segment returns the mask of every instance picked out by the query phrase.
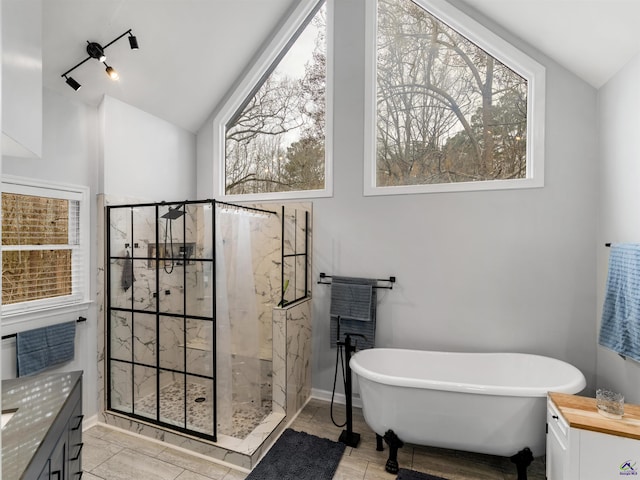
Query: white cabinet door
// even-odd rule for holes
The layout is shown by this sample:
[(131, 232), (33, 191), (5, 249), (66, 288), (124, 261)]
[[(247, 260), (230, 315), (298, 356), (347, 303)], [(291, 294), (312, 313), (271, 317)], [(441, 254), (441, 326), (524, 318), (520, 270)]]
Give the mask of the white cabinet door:
[(619, 480), (625, 478), (640, 478), (640, 441), (623, 437), (611, 435), (584, 430), (580, 430), (580, 470), (582, 474), (579, 480)]
[(546, 470), (546, 474), (547, 480), (569, 480), (572, 478), (569, 470), (570, 464), (570, 429), (568, 424), (551, 402), (548, 402), (547, 409)]
[(549, 424), (549, 428), (547, 436), (546, 472), (547, 480), (566, 480), (565, 473), (568, 459), (567, 450), (566, 439), (563, 439), (553, 424)]

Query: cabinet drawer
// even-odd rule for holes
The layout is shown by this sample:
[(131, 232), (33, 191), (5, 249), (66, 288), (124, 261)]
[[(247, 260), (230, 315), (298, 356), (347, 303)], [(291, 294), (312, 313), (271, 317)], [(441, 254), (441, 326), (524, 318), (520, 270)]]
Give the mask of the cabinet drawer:
[[(77, 445), (82, 443), (82, 422), (83, 416), (81, 413), (81, 405), (82, 404), (78, 403), (74, 410), (73, 414), (70, 418), (68, 428), (69, 441), (71, 446)], [(72, 457), (74, 456), (72, 451)]]
[(569, 426), (568, 424), (551, 401), (548, 401), (547, 408), (547, 420), (548, 428), (551, 430), (561, 439), (567, 440), (569, 430)]
[(82, 411), (82, 403), (80, 399), (77, 403), (69, 420), (68, 427), (68, 442), (69, 446), (68, 457), (68, 464), (69, 480), (79, 480), (82, 475), (82, 451), (83, 447), (82, 436), (82, 422), (83, 418)]

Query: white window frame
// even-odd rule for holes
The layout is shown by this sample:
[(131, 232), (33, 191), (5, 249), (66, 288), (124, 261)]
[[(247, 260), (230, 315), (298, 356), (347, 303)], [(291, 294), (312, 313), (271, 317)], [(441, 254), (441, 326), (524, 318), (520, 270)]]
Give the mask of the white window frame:
[(301, 0), (282, 27), (272, 39), (244, 77), (230, 95), (213, 119), (213, 191), (216, 198), (225, 197), (236, 201), (279, 200), (330, 197), (333, 193), (332, 143), (333, 93), (333, 4), (334, 0), (325, 0), (327, 20), (326, 45), (326, 54), (325, 117), (325, 189), (249, 194), (226, 194), (225, 143), (226, 124), (261, 81), (274, 63), (286, 54), (297, 32), (318, 5), (320, 0)]
[(528, 84), (527, 127), (527, 165), (526, 178), (518, 179), (397, 186), (378, 187), (376, 183), (377, 171), (376, 130), (377, 111), (376, 106), (377, 78), (377, 0), (366, 1), (365, 101), (364, 196), (450, 192), (535, 188), (544, 187), (545, 81), (545, 67), (485, 27), (444, 0), (412, 0), (420, 7), (461, 34), (527, 80)]
[(3, 175), (1, 179), (1, 192), (6, 193), (20, 194), (79, 201), (79, 241), (77, 257), (80, 269), (72, 269), (79, 274), (72, 279), (72, 295), (34, 300), (5, 305), (1, 306), (3, 332), (6, 327), (12, 330), (11, 326), (27, 321), (37, 321), (41, 319), (50, 319), (62, 316), (66, 318), (71, 314), (86, 314), (90, 301), (90, 218), (89, 187), (49, 182), (20, 177)]

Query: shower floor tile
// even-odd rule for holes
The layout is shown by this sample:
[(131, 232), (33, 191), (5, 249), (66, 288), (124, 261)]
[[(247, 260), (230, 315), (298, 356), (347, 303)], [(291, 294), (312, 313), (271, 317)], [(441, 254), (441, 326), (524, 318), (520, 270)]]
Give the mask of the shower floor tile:
[[(211, 396), (211, 391), (208, 387), (194, 383), (187, 383), (187, 429), (212, 435), (213, 415), (213, 406)], [(222, 428), (219, 424), (217, 433), (244, 440), (272, 411), (272, 400), (263, 400), (260, 406), (249, 404), (234, 405), (231, 424), (229, 428)], [(161, 421), (178, 426), (184, 427), (185, 408), (184, 403), (184, 388), (182, 383), (174, 382), (160, 389)], [(156, 396), (154, 392), (138, 400), (135, 405), (135, 413), (150, 418), (156, 418)]]

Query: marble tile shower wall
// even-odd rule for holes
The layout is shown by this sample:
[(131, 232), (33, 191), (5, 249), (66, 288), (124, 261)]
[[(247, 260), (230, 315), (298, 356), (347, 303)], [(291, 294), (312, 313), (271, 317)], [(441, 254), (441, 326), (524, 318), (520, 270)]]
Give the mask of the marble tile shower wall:
[[(304, 212), (309, 212), (309, 230), (311, 230), (311, 203), (287, 203), (285, 210), (285, 229), (284, 242), (282, 242), (282, 223), (274, 217), (269, 217), (251, 222), (251, 232), (256, 292), (258, 303), (258, 311), (260, 334), (260, 359), (265, 360), (271, 360), (273, 348), (273, 308), (281, 302), (282, 254), (290, 254), (304, 250), (306, 235), (304, 221)], [(285, 300), (290, 301), (305, 296), (305, 287), (309, 282), (305, 282), (304, 257), (290, 259), (285, 259), (284, 272), (286, 278), (290, 278), (290, 286), (285, 295)], [(255, 204), (254, 207), (276, 212), (280, 218), (282, 210), (282, 204)], [(310, 234), (308, 249), (311, 251)], [(297, 216), (298, 222), (291, 220)]]
[(310, 396), (311, 390), (311, 300), (307, 299), (287, 307), (274, 309), (274, 348), (277, 344), (280, 347), (274, 349), (273, 373), (274, 381), (273, 399), (274, 411), (286, 413), (287, 417), (291, 416), (297, 412), (303, 407)]

